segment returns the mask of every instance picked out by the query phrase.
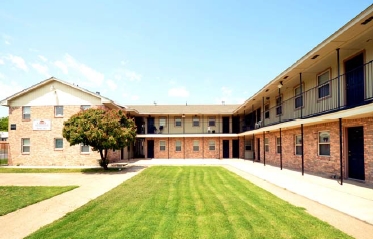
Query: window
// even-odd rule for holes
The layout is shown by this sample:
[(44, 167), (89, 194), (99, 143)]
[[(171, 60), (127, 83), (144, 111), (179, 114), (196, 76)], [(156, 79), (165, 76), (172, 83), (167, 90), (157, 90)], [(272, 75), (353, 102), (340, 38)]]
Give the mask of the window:
[(326, 97), (330, 95), (330, 70), (328, 70), (322, 73), (317, 76), (318, 84), (318, 99)]
[(164, 117), (160, 117), (159, 120), (159, 126), (164, 126), (162, 127), (166, 126), (166, 118)]
[(63, 116), (63, 106), (55, 106), (55, 116), (58, 117)]
[(208, 120), (208, 126), (215, 126), (215, 124), (216, 118), (214, 116), (210, 116)]
[(264, 108), (265, 110), (265, 119), (269, 119), (270, 117), (270, 115), (269, 104), (266, 104)]
[(22, 106), (22, 119), (30, 119), (31, 114), (31, 110), (30, 108), (32, 107), (28, 106), (24, 106), (23, 108)]
[(63, 139), (61, 138), (55, 138), (54, 141), (54, 148), (57, 149), (63, 149)]
[(87, 145), (81, 144), (81, 153), (89, 153), (89, 146)]
[(165, 151), (166, 149), (166, 141), (162, 140), (160, 142), (160, 151)]
[(303, 107), (303, 96), (302, 92), (304, 91), (304, 87), (300, 85), (301, 86), (296, 87), (294, 90), (295, 97), (294, 99), (295, 109), (297, 109), (301, 107)]
[(319, 155), (322, 156), (330, 156), (330, 132), (326, 131), (322, 131), (324, 132), (319, 132)]
[(265, 152), (269, 152), (269, 139), (267, 138), (265, 138), (264, 142)]
[(182, 121), (181, 117), (175, 117), (175, 127), (181, 127), (182, 125)]
[(83, 110), (87, 110), (88, 109), (92, 107), (89, 105), (81, 105), (81, 109)]
[(282, 113), (282, 96), (278, 96), (276, 99), (276, 115), (281, 115)]
[(194, 118), (193, 116), (193, 127), (199, 127), (199, 117), (195, 116)]
[(209, 143), (209, 149), (210, 151), (214, 151), (215, 149), (215, 141), (214, 140), (210, 140)]
[(281, 145), (281, 138), (280, 137), (276, 137), (276, 149), (278, 154), (282, 153), (281, 152), (281, 148), (282, 150)]
[(23, 138), (22, 141), (22, 153), (30, 153), (30, 138)]
[(176, 151), (181, 151), (181, 141), (180, 140), (176, 140), (175, 144), (176, 148)]
[(193, 143), (193, 151), (199, 151), (199, 141), (198, 140), (194, 140)]
[(247, 151), (251, 151), (252, 149), (252, 140), (251, 139), (247, 139), (246, 141), (245, 139), (245, 150)]
[(303, 152), (302, 145), (302, 140), (301, 135), (296, 135), (295, 138), (295, 154), (298, 155), (302, 155), (302, 150)]

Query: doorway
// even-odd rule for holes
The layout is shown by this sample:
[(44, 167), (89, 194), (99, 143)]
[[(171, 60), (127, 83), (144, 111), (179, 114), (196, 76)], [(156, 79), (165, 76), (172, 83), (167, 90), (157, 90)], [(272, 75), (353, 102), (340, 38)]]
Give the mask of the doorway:
[(362, 53), (346, 61), (345, 61), (346, 93), (346, 103), (347, 107), (351, 107), (359, 105), (363, 103), (364, 101), (364, 57)]
[(229, 133), (230, 129), (229, 124), (230, 117), (222, 117), (223, 123), (223, 133)]
[(364, 139), (363, 126), (359, 126), (361, 127), (354, 127), (348, 128), (348, 177), (351, 178), (361, 180), (365, 180), (364, 156)]
[(229, 158), (229, 140), (223, 140), (223, 158)]
[(154, 158), (154, 140), (147, 140), (147, 158)]
[(234, 139), (233, 141), (232, 139), (232, 157), (235, 158), (239, 158), (239, 141), (238, 139)]
[(257, 160), (255, 161), (260, 161), (260, 138), (258, 138), (257, 141), (257, 150), (256, 153), (257, 151), (256, 157), (257, 155), (256, 159), (255, 157), (253, 158)]

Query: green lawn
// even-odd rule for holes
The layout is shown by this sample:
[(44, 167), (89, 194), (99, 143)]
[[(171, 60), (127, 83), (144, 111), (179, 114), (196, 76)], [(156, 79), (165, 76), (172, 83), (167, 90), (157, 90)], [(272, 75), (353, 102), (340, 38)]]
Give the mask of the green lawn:
[(307, 214), (304, 209), (293, 206), (221, 167), (177, 167), (157, 166), (145, 170), (140, 174), (125, 182), (116, 188), (51, 224), (32, 234), (27, 238), (129, 238), (133, 239), (156, 238), (162, 239), (171, 238), (180, 238), (184, 239), (195, 238), (318, 238), (351, 238), (345, 234), (329, 225)]
[(78, 172), (85, 173), (110, 173), (117, 172), (120, 170), (117, 168), (110, 168), (107, 170), (102, 169), (104, 168), (18, 168), (0, 167), (0, 173), (80, 173)]
[(44, 200), (73, 189), (78, 186), (53, 187), (48, 187), (34, 186), (30, 187), (20, 186), (0, 186), (0, 216), (1, 216), (27, 206)]

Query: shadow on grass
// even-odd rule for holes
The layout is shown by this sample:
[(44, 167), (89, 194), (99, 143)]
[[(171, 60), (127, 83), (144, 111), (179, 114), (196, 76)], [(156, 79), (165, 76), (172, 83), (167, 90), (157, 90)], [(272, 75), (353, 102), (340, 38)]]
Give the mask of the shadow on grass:
[(93, 168), (81, 169), (81, 172), (87, 174), (104, 174), (108, 175), (113, 174), (124, 174), (130, 172), (137, 172), (147, 167), (143, 166), (134, 166), (129, 165), (122, 167), (110, 167), (106, 170), (105, 170), (102, 168)]

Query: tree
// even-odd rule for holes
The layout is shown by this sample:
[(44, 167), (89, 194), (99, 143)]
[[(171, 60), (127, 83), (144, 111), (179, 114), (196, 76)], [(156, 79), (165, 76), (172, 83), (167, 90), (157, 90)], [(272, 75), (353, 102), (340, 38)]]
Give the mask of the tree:
[(9, 118), (8, 116), (6, 117), (1, 117), (0, 120), (0, 131), (6, 131), (7, 133), (8, 129), (8, 122)]
[(68, 120), (64, 122), (63, 133), (63, 137), (69, 142), (71, 146), (78, 144), (90, 145), (94, 151), (98, 151), (101, 157), (100, 166), (107, 170), (108, 163), (107, 154), (109, 149), (118, 150), (127, 146), (134, 142), (136, 134), (136, 128), (133, 120), (127, 118), (124, 111), (120, 110), (94, 109), (92, 108), (80, 112), (74, 115)]

